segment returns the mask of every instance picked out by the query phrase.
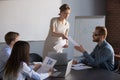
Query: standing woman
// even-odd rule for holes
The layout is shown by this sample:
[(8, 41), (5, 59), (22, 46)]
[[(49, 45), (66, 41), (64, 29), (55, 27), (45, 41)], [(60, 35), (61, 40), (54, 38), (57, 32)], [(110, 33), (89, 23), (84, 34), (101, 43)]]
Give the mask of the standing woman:
[(43, 79), (48, 77), (51, 73), (52, 72), (41, 74), (39, 74), (37, 73), (29, 67), (29, 50), (30, 46), (29, 46), (28, 42), (24, 41), (17, 41), (14, 45), (10, 56), (8, 60), (4, 69), (4, 71), (3, 80), (26, 80), (24, 79), (28, 77), (36, 80), (43, 80)]
[(68, 23), (67, 19), (69, 16), (70, 12), (70, 8), (68, 4), (64, 4), (59, 8), (60, 10), (59, 17), (55, 17), (51, 19), (50, 27), (48, 35), (45, 41), (43, 53), (43, 58), (45, 58), (48, 54), (50, 52), (58, 52), (62, 53), (62, 48), (61, 51), (59, 51), (53, 47), (55, 47), (55, 46), (61, 43), (62, 45), (63, 43), (65, 44), (61, 47), (66, 48), (68, 47), (68, 39), (69, 25), (69, 21)]

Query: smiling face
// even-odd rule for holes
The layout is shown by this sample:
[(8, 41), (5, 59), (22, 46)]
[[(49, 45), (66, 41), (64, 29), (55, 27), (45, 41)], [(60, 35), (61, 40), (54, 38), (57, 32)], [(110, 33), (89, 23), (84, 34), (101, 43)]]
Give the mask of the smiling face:
[(61, 5), (59, 9), (60, 9), (60, 13), (59, 13), (61, 21), (62, 20), (63, 20), (68, 18), (70, 13), (70, 8), (68, 4), (64, 4), (62, 5)]
[(70, 9), (67, 9), (67, 10), (60, 12), (60, 17), (63, 19), (67, 19), (69, 17), (70, 13)]

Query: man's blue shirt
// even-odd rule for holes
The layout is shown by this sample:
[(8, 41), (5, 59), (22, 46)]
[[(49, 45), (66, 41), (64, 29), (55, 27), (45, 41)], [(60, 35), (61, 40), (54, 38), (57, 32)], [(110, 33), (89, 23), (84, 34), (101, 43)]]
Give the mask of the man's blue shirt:
[(100, 45), (96, 45), (96, 46), (91, 54), (88, 54), (88, 52), (84, 52), (83, 55), (83, 56), (86, 58), (82, 61), (94, 67), (102, 68), (105, 69), (110, 70), (110, 71), (114, 69), (114, 51), (111, 45), (105, 40), (106, 41), (102, 41), (104, 42)]
[(7, 45), (5, 45), (1, 51), (0, 54), (0, 77), (1, 79), (3, 75), (3, 71), (6, 63), (11, 53), (12, 48), (11, 48)]

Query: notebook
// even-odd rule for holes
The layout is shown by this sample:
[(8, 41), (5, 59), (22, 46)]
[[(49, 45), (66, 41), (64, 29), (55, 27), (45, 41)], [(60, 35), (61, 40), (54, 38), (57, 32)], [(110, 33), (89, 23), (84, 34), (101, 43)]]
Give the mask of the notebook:
[(67, 57), (67, 53), (60, 53), (54, 52), (50, 52), (48, 55), (48, 57), (52, 58), (58, 61), (56, 63), (55, 65), (67, 65), (68, 60)]
[(56, 78), (66, 77), (68, 74), (69, 76), (69, 74), (71, 71), (73, 60), (70, 60), (67, 65), (66, 71), (64, 72), (60, 72), (58, 71), (53, 73), (51, 77), (58, 77)]

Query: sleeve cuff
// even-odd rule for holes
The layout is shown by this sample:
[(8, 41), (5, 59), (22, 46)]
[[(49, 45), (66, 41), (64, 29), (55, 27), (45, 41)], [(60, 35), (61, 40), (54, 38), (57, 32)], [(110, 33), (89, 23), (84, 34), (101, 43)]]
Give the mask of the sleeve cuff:
[(45, 79), (49, 77), (49, 73), (40, 73), (41, 80)]

